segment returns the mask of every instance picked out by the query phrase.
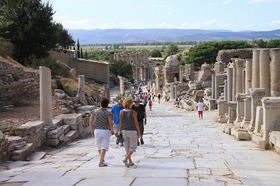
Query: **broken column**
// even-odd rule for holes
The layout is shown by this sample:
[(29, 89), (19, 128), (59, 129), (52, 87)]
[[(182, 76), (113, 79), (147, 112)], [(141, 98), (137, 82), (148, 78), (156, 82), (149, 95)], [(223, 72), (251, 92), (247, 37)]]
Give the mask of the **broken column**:
[(237, 105), (236, 102), (232, 102), (234, 101), (228, 103), (228, 112), (229, 118), (227, 123), (233, 123), (235, 121), (236, 117), (236, 109)]
[(51, 71), (49, 68), (42, 66), (39, 67), (40, 75), (40, 120), (44, 122), (44, 125), (51, 125), (53, 124), (52, 119), (53, 119), (52, 106), (52, 100), (51, 81)]
[(263, 88), (252, 88), (250, 89), (251, 101), (251, 121), (249, 127), (249, 132), (253, 132), (255, 127), (256, 112), (256, 108), (257, 106), (261, 106), (262, 104), (261, 100), (265, 95), (265, 89)]
[[(265, 96), (268, 97), (270, 96), (270, 62), (269, 49), (263, 49), (261, 50), (260, 51), (259, 71), (260, 75), (260, 88), (265, 88)], [(279, 66), (278, 67), (279, 69)]]
[(279, 131), (280, 129), (279, 119), (280, 117), (280, 98), (278, 97), (266, 97), (262, 99), (263, 111), (263, 132), (264, 148), (266, 148), (268, 147), (269, 139), (269, 134), (273, 131)]
[(183, 83), (181, 82), (183, 82), (183, 67), (181, 64), (179, 67), (179, 82)]
[(241, 93), (237, 93), (236, 96), (237, 107), (236, 110), (236, 118), (235, 123), (241, 122), (243, 120), (244, 114), (244, 101), (246, 94)]
[(120, 93), (123, 97), (125, 89), (124, 85), (124, 81), (123, 77), (119, 76), (118, 75), (119, 80), (120, 92)]
[(248, 129), (249, 123), (250, 125), (251, 117), (251, 96), (246, 96), (244, 100), (244, 116), (243, 120), (241, 124), (241, 128)]
[(274, 49), (270, 49), (271, 65), (270, 67), (271, 71), (271, 95), (272, 97), (276, 97), (280, 96), (280, 82), (279, 84), (280, 78), (280, 49), (278, 48)]
[(211, 92), (212, 96), (212, 99), (215, 99), (215, 89), (216, 91), (215, 84), (215, 73), (216, 72), (212, 71), (212, 85), (211, 83), (212, 90), (212, 94)]
[(78, 91), (76, 97), (77, 98), (85, 105), (87, 105), (87, 102), (84, 91), (85, 81), (85, 76), (83, 75), (79, 75), (78, 80)]

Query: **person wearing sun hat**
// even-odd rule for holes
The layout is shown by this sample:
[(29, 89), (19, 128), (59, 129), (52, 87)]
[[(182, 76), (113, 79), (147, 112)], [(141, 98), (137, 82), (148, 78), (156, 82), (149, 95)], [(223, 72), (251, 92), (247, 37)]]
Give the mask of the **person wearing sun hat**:
[[(140, 142), (138, 142), (138, 146), (141, 143), (142, 146), (144, 143), (143, 137), (144, 129), (144, 124), (145, 121), (145, 126), (147, 120), (145, 106), (139, 103), (141, 103), (141, 102), (139, 98), (137, 96), (134, 100), (134, 106), (133, 104), (132, 109), (136, 111), (137, 115), (137, 120), (139, 124), (140, 132), (141, 136), (140, 137)], [(144, 122), (142, 121), (144, 120)]]

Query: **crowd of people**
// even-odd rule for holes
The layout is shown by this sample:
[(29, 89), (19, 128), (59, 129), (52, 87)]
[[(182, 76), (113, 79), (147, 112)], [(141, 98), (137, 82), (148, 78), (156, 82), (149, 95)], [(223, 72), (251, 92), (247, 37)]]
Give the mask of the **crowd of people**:
[[(133, 166), (134, 164), (131, 157), (136, 150), (138, 145), (144, 145), (143, 133), (144, 135), (144, 127), (147, 122), (146, 105), (148, 105), (151, 112), (153, 103), (155, 97), (157, 96), (158, 104), (160, 104), (161, 95), (159, 94), (156, 95), (149, 92), (144, 93), (139, 91), (138, 94), (131, 95), (123, 100), (118, 100), (117, 104), (113, 105), (110, 111), (106, 110), (110, 101), (106, 98), (102, 98), (100, 104), (100, 108), (92, 111), (89, 121), (89, 125), (91, 130), (92, 137), (95, 137), (97, 149), (100, 157), (99, 162), (99, 167), (104, 167), (108, 166), (105, 162), (105, 155), (109, 148), (110, 136), (115, 134), (116, 140), (116, 144), (125, 147), (126, 155), (123, 162), (126, 167)], [(202, 119), (203, 117), (203, 109), (204, 105), (202, 100), (199, 100), (197, 105), (199, 118)]]

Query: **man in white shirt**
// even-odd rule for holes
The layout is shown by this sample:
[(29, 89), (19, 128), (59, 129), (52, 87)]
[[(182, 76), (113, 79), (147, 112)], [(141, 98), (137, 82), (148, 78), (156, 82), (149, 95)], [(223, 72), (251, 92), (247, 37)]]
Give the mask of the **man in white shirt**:
[(204, 104), (201, 98), (197, 104), (197, 107), (199, 119), (203, 119), (203, 110)]

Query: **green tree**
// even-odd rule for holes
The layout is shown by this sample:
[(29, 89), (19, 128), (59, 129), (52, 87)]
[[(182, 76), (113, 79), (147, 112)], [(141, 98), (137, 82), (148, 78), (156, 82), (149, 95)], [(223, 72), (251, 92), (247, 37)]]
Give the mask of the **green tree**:
[(169, 44), (167, 48), (165, 54), (166, 52), (166, 57), (165, 58), (171, 55), (174, 55), (178, 53), (178, 45), (174, 43), (170, 43), (172, 44)]
[(78, 38), (77, 45), (77, 58), (80, 58), (81, 57), (80, 48), (79, 40)]
[(124, 61), (115, 61), (111, 63), (110, 68), (110, 72), (116, 76), (114, 77), (121, 76), (122, 76), (130, 80), (132, 80), (132, 65)]
[(156, 49), (153, 49), (151, 52), (151, 57), (162, 57), (162, 55), (160, 51)]
[(196, 45), (192, 48), (189, 51), (188, 55), (185, 62), (195, 64), (196, 67), (199, 67), (205, 62), (209, 64), (216, 62), (216, 57), (218, 53), (219, 50), (232, 49), (252, 48), (252, 45), (245, 41), (224, 41), (220, 42), (208, 42)]
[(0, 0), (0, 36), (10, 41), (14, 46), (13, 55), (15, 59), (24, 64), (30, 56), (34, 56), (38, 58), (48, 56), (49, 50), (58, 47), (65, 47), (74, 43), (72, 38), (65, 29), (63, 29), (62, 25), (54, 22), (53, 19), (54, 12), (51, 5), (47, 2), (48, 3), (42, 3), (42, 0)]
[(278, 39), (274, 39), (269, 41), (268, 40), (267, 47), (270, 48), (280, 48), (280, 40)]

